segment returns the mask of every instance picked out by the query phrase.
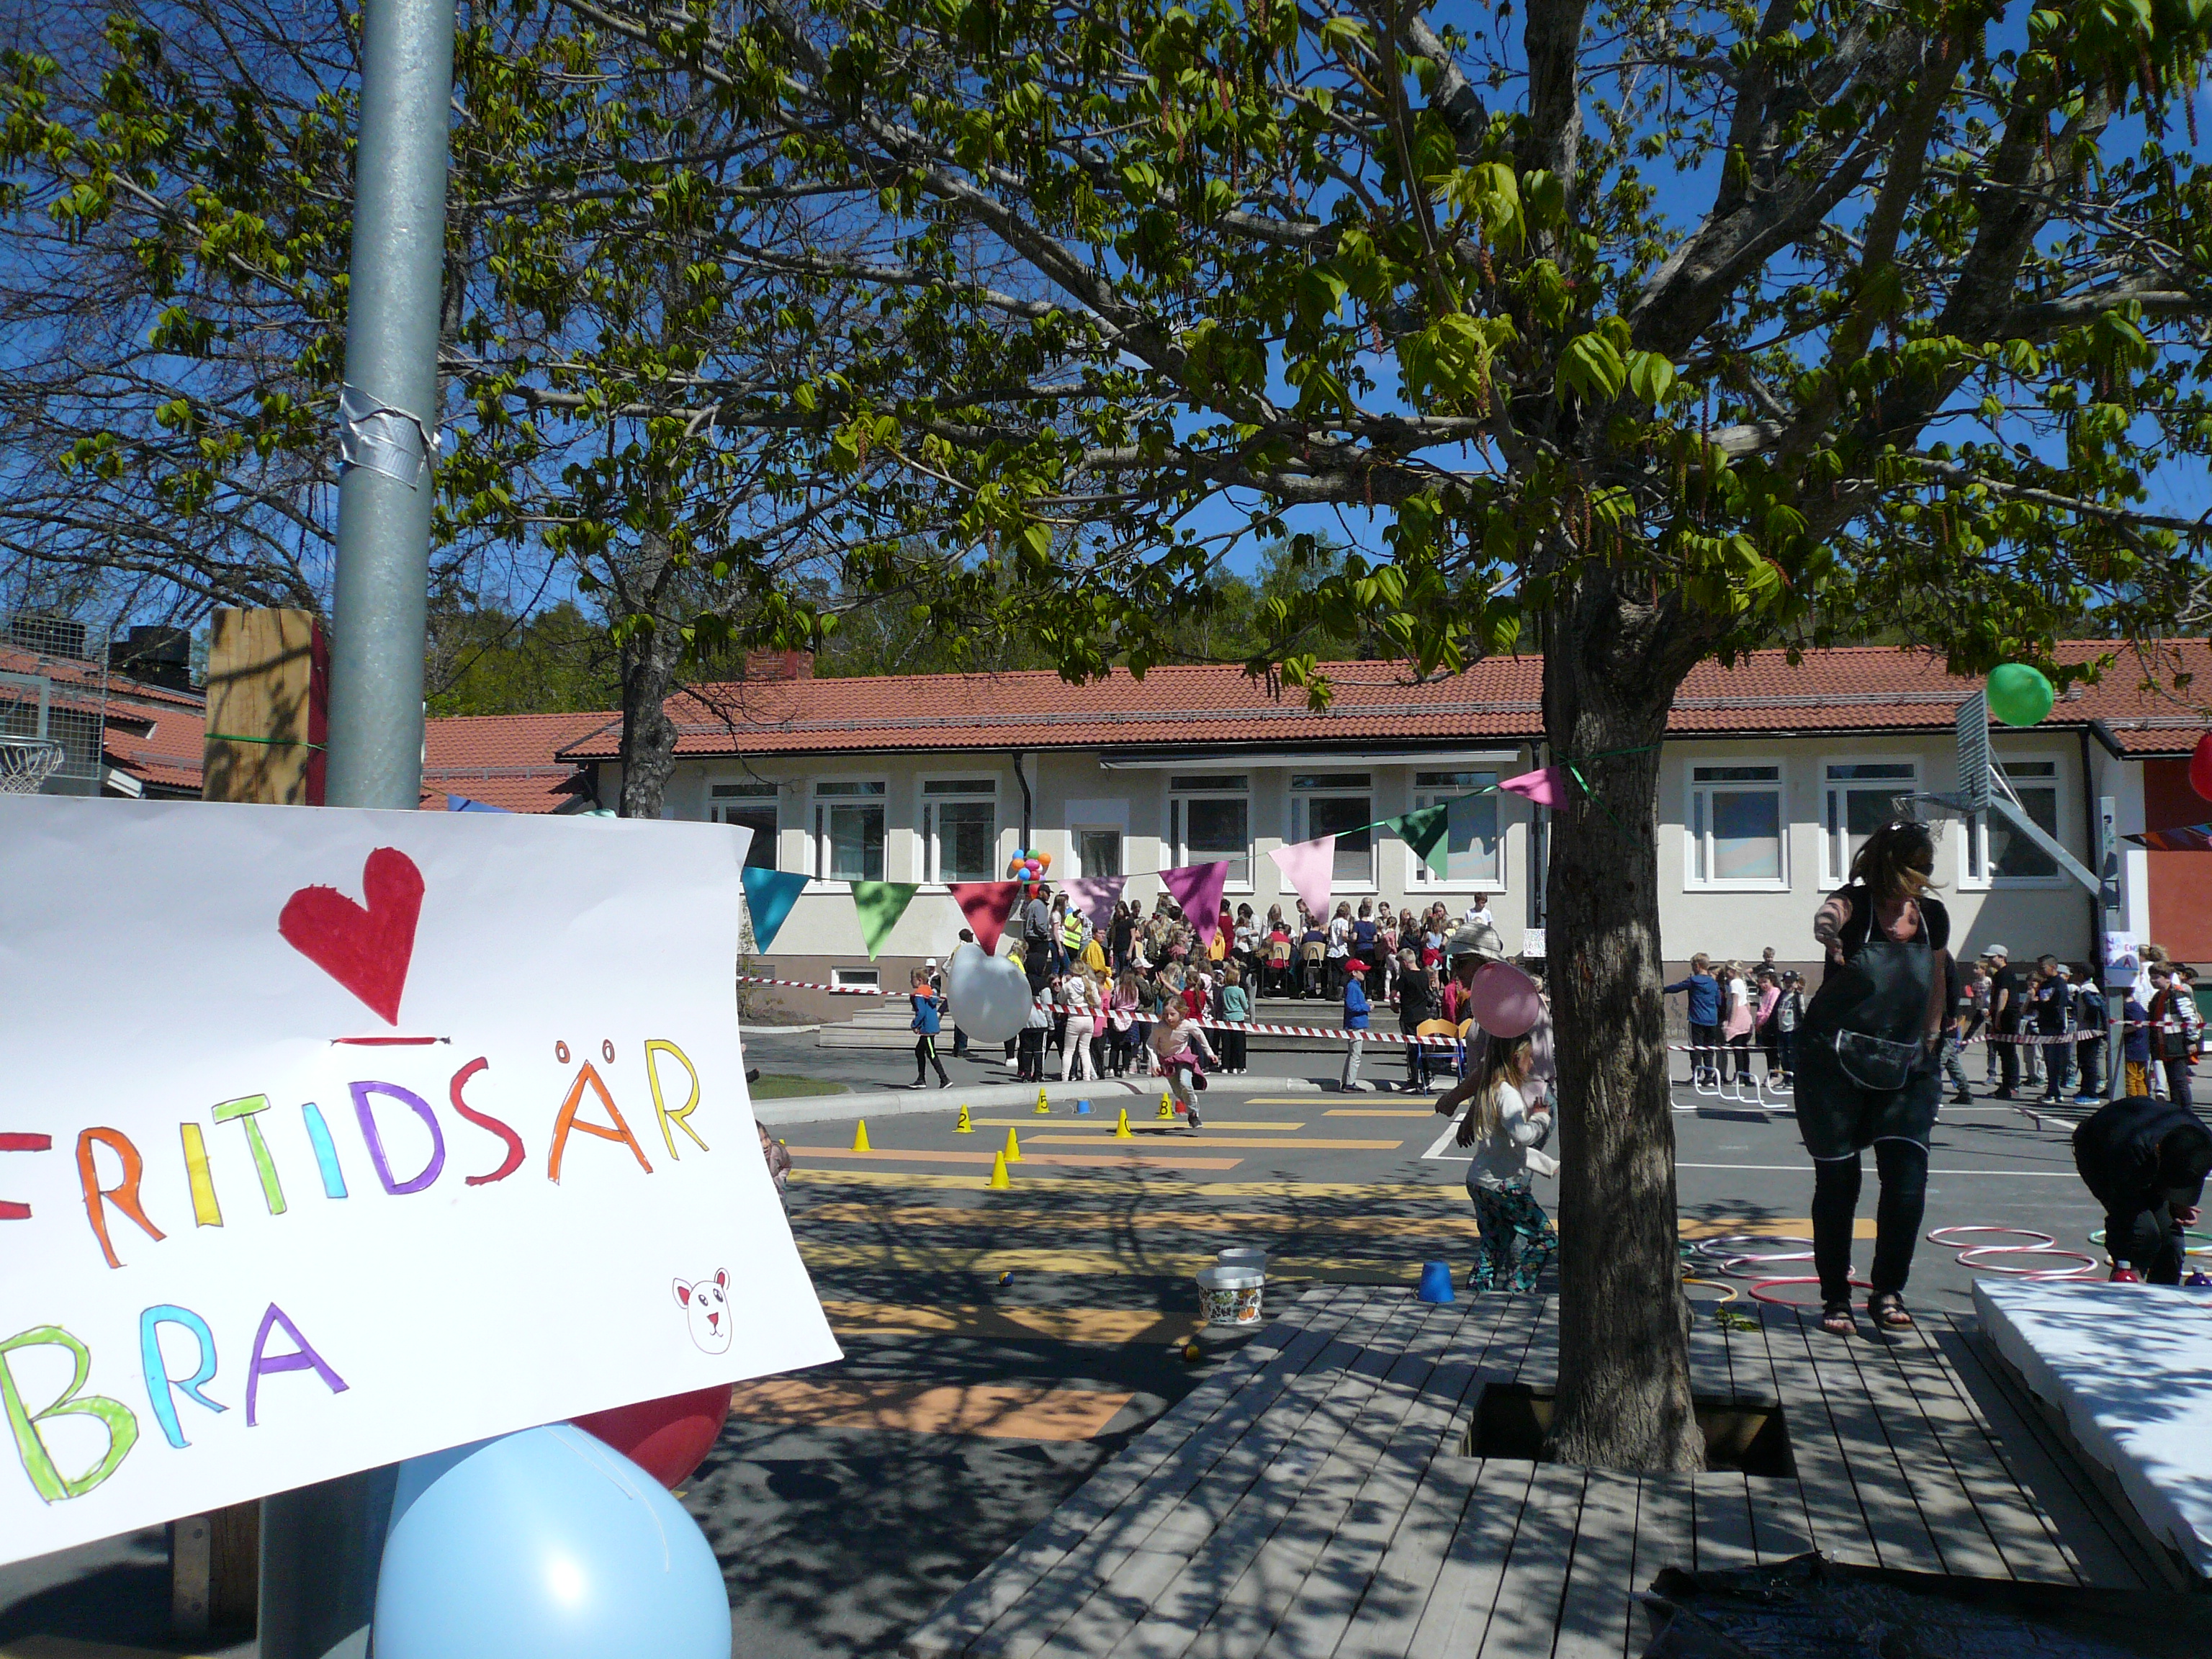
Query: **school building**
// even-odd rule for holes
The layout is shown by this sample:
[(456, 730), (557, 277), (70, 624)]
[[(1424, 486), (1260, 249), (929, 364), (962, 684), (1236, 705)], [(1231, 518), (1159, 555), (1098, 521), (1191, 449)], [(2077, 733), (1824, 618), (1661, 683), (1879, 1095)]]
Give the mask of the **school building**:
[[(1504, 657), (1421, 684), (1386, 661), (1334, 665), (1335, 702), (1320, 713), (1228, 667), (1170, 667), (1076, 687), (1048, 672), (815, 679), (802, 653), (757, 658), (741, 681), (699, 688), (670, 702), (680, 737), (666, 815), (751, 828), (753, 860), (811, 878), (769, 957), (778, 978), (898, 988), (909, 967), (949, 951), (963, 921), (944, 884), (1000, 878), (1017, 848), (1049, 852), (1052, 877), (1121, 874), (1148, 904), (1162, 868), (1227, 859), (1231, 904), (1294, 905), (1268, 849), (1335, 831), (1335, 897), (1464, 907), (1485, 892), (1509, 948), (1543, 926), (1546, 812), (1510, 794), (1486, 794), (1455, 810), (1446, 872), (1437, 877), (1395, 836), (1360, 827), (1544, 765), (1540, 660)], [(1954, 709), (1976, 688), (1921, 652), (1863, 647), (1700, 666), (1675, 698), (1661, 771), (1658, 838), (1663, 950), (1674, 964), (1698, 951), (1813, 965), (1812, 913), (1899, 795), (1951, 791), (1956, 781)], [(2094, 844), (2107, 813), (2117, 835), (2212, 818), (2185, 777), (2204, 718), (2145, 686), (2141, 666), (2124, 657), (2096, 687), (2075, 688), (2034, 729), (1994, 728), (1993, 752), (2031, 817), (2093, 871), (2106, 850)], [(2101, 903), (2001, 818), (1942, 816), (1938, 872), (1960, 947), (2094, 958), (2105, 919)], [(2150, 854), (2122, 842), (2113, 847), (2123, 926), (2191, 961), (2212, 957), (2212, 854)], [(869, 962), (848, 896), (854, 879), (917, 882), (921, 889), (878, 959)], [(559, 750), (583, 775), (580, 793), (611, 804), (619, 793), (617, 722)], [(2212, 650), (2191, 641), (2170, 665), (2212, 685)], [(783, 1006), (818, 1014), (840, 1005), (798, 994)], [(2064, 650), (2075, 661), (2111, 647), (2084, 641)]]

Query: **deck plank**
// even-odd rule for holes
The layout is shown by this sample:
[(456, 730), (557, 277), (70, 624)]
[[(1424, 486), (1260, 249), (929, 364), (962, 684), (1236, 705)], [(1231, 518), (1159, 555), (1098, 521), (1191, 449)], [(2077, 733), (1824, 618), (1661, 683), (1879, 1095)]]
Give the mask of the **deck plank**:
[(1632, 1591), (1646, 1589), (1661, 1569), (1669, 1566), (1693, 1571), (1695, 1550), (1692, 1474), (1655, 1474), (1641, 1478), (1634, 1558), (1627, 1588)]
[(1822, 1390), (1808, 1358), (1798, 1316), (1789, 1309), (1760, 1305), (1758, 1311), (1770, 1369), (1787, 1421), (1812, 1546), (1833, 1560), (1869, 1565), (1880, 1565), (1866, 1516), (1844, 1456), (1842, 1443)]
[(1499, 1583), (1524, 1513), (1536, 1464), (1489, 1459), (1480, 1464), (1460, 1522), (1413, 1622), (1410, 1635), (1400, 1644), (1386, 1648), (1372, 1642), (1362, 1644), (1363, 1653), (1395, 1659), (1468, 1659), (1480, 1646), (1498, 1596)]
[(1715, 1470), (1694, 1475), (1691, 1480), (1694, 1533), (1694, 1570), (1699, 1572), (1732, 1570), (1756, 1565), (1758, 1559), (1749, 1489), (1770, 1481), (1734, 1471)]
[(1623, 1659), (1627, 1644), (1639, 1492), (1637, 1477), (1591, 1470), (1585, 1484), (1565, 1595), (1560, 1609), (1553, 1659)]
[(1485, 1659), (1530, 1659), (1550, 1654), (1555, 1640), (1588, 1474), (1583, 1470), (1555, 1464), (1538, 1464), (1478, 1648), (1472, 1641), (1453, 1651)]

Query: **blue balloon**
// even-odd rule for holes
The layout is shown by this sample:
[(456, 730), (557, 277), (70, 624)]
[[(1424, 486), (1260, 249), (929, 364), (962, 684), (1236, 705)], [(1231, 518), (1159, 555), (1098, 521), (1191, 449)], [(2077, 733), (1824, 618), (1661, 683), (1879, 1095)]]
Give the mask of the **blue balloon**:
[(728, 1659), (732, 1640), (731, 1613), (720, 1568), (692, 1516), (647, 1472), (590, 1435), (565, 1424), (540, 1427), (409, 1461), (401, 1468), (376, 1598), (373, 1644), (379, 1659)]

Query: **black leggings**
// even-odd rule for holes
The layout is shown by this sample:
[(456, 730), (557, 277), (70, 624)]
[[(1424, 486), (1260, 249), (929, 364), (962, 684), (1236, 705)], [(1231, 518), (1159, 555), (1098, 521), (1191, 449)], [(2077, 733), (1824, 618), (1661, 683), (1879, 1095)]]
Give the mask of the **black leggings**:
[[(1869, 1280), (1872, 1296), (1903, 1291), (1906, 1282), (1924, 1211), (1929, 1154), (1927, 1148), (1910, 1140), (1884, 1138), (1873, 1145), (1881, 1188), (1876, 1211), (1876, 1241)], [(1818, 1160), (1812, 1208), (1815, 1262), (1824, 1303), (1848, 1303), (1855, 1219), (1862, 1176), (1861, 1158), (1856, 1152), (1847, 1158)]]

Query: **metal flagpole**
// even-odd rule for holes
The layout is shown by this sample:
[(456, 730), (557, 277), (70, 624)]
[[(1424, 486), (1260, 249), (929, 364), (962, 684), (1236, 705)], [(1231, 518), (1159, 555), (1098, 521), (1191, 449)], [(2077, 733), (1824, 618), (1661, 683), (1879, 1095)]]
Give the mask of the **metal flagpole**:
[[(339, 422), (341, 472), (328, 726), (327, 805), (413, 810), (419, 802), (428, 557), (439, 395), (438, 361), (454, 21), (453, 0), (365, 0), (345, 375)], [(263, 1502), (258, 1646), (261, 1659), (313, 1659), (366, 1654), (380, 1559), (397, 1471), (387, 1467), (270, 1497)]]

